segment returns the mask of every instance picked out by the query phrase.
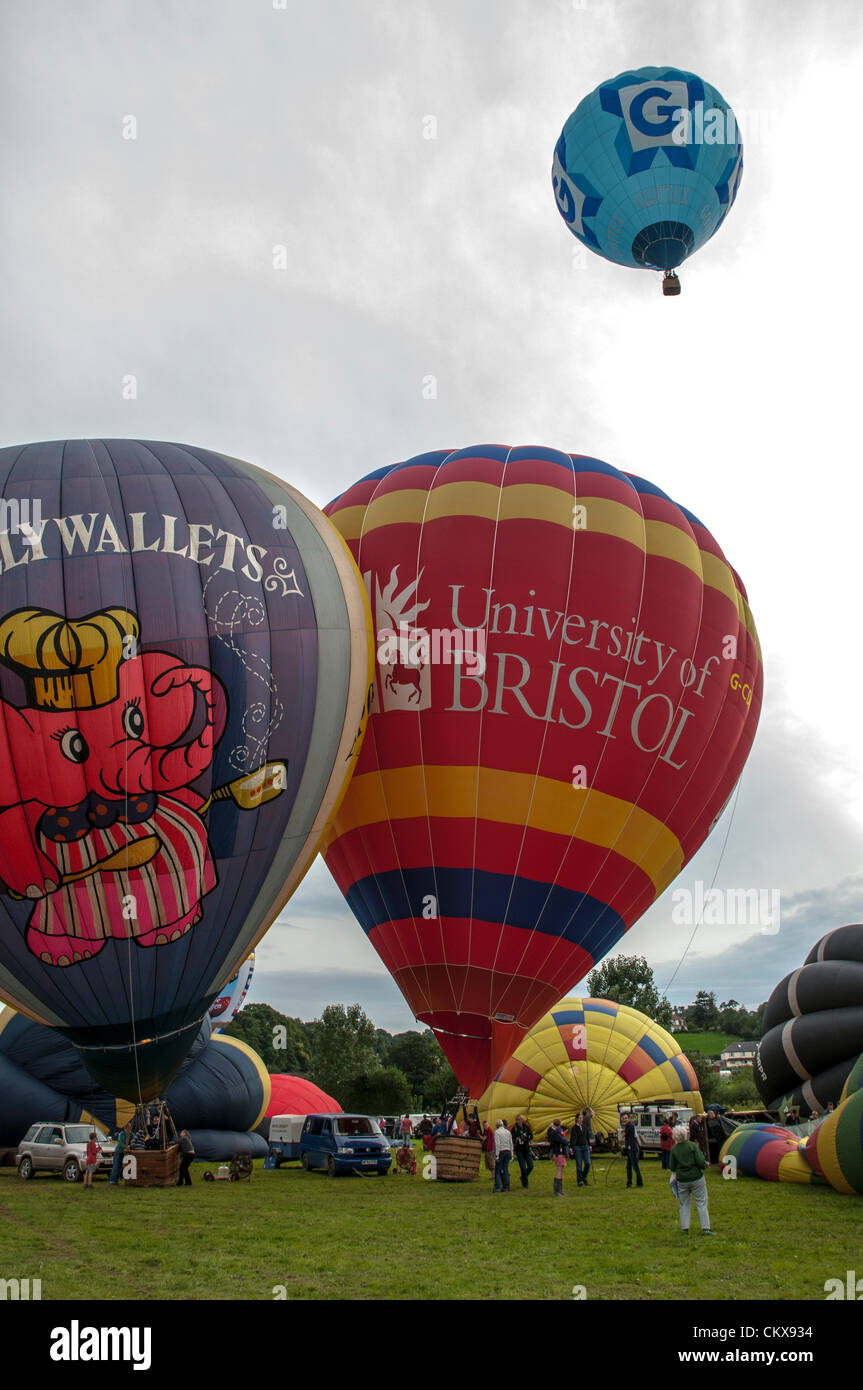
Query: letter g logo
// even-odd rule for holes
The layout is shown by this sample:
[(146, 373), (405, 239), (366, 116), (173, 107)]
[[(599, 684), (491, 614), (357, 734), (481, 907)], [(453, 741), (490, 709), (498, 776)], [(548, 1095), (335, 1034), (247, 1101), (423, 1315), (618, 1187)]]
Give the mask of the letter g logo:
[(660, 87), (644, 87), (630, 102), (629, 116), (632, 126), (643, 135), (658, 137), (670, 136), (674, 128), (677, 106), (659, 104), (647, 111), (647, 104), (657, 98), (667, 101), (672, 95), (670, 90)]

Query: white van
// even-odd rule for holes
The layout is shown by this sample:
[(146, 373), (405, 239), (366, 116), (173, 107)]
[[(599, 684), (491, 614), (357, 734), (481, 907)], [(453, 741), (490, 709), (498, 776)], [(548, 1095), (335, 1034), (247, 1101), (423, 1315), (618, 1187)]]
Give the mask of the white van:
[(269, 1133), (269, 1153), (275, 1167), (286, 1161), (299, 1161), (301, 1156), (299, 1140), (307, 1117), (304, 1113), (300, 1115), (284, 1115), (271, 1117)]

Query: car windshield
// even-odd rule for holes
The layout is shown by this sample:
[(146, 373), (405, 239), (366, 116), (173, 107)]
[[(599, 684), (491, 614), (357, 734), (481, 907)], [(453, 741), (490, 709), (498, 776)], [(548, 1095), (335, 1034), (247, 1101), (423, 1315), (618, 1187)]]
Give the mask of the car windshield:
[[(85, 1144), (89, 1141), (91, 1133), (95, 1132), (90, 1127), (82, 1125), (71, 1125), (66, 1127), (66, 1142), (72, 1144)], [(101, 1144), (108, 1141), (108, 1136), (99, 1130), (96, 1130), (96, 1141)]]
[(379, 1135), (380, 1131), (376, 1122), (365, 1116), (340, 1116), (334, 1121), (335, 1131), (340, 1136), (360, 1136)]

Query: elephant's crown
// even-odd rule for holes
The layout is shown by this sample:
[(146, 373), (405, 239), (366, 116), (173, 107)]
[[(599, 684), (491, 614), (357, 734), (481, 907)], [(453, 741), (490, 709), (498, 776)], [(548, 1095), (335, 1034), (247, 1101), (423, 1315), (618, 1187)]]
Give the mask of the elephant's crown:
[(28, 702), (40, 708), (63, 710), (86, 709), (108, 704), (118, 696), (119, 668), (124, 659), (136, 653), (139, 625), (136, 615), (124, 608), (108, 608), (74, 621), (45, 609), (21, 609), (0, 620), (0, 662), (14, 669), (25, 680)]

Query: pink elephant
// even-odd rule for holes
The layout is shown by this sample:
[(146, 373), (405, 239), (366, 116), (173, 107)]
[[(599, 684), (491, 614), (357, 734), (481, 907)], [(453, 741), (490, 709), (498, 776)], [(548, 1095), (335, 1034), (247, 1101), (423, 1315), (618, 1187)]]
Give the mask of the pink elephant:
[[(185, 934), (201, 918), (201, 900), (217, 883), (202, 815), (205, 799), (190, 787), (209, 765), (226, 720), (226, 695), (220, 682), (208, 672), (162, 652), (149, 652), (121, 662), (116, 669), (116, 696), (87, 708), (16, 707), (0, 700), (0, 875), (10, 891), (34, 901), (27, 932), (27, 947), (48, 965), (67, 966), (96, 955), (109, 937), (132, 939), (141, 947), (165, 944)], [(93, 868), (108, 860), (112, 867)]]

